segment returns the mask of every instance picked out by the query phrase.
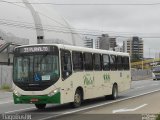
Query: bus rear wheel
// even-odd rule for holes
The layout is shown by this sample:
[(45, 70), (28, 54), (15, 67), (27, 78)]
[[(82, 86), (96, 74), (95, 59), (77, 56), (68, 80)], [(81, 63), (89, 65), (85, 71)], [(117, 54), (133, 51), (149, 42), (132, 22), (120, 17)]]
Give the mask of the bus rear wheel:
[(118, 87), (115, 83), (112, 88), (112, 94), (108, 95), (105, 96), (105, 99), (110, 100), (116, 100), (118, 96)]
[(71, 105), (73, 108), (77, 108), (77, 107), (81, 106), (82, 100), (82, 94), (80, 90), (78, 89), (77, 89), (74, 96), (74, 100), (71, 104)]
[(45, 109), (46, 105), (47, 104), (35, 104), (35, 107), (38, 109)]
[(111, 98), (112, 100), (116, 100), (118, 97), (118, 88), (116, 84), (114, 84), (112, 89), (112, 93)]

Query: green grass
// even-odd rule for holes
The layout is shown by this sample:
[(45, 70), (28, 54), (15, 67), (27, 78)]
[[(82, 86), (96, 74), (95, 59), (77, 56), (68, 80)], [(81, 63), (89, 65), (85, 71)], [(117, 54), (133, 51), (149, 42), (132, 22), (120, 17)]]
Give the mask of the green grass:
[(6, 84), (3, 84), (0, 89), (3, 90), (8, 91), (12, 90), (11, 89), (10, 85)]
[(159, 114), (156, 119), (156, 120), (160, 120), (160, 114)]

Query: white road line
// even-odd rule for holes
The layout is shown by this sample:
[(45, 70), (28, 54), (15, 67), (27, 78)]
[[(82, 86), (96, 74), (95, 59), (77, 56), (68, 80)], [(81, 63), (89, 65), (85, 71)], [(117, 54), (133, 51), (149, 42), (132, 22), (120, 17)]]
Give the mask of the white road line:
[(133, 109), (123, 109), (113, 110), (112, 113), (116, 113), (129, 112), (135, 111), (146, 106), (148, 104), (144, 104), (140, 106)]
[(134, 96), (126, 98), (113, 101), (101, 104), (100, 104), (93, 106), (80, 109), (67, 112), (65, 112), (61, 114), (47, 117), (39, 119), (37, 120), (45, 120), (58, 117), (69, 114), (77, 113), (78, 112), (91, 109), (99, 107), (106, 105), (107, 105), (119, 102), (127, 100), (134, 98), (135, 98), (149, 94), (160, 91), (160, 89), (156, 90), (149, 92)]
[(11, 101), (4, 102), (0, 102), (0, 106), (2, 104), (13, 103), (13, 100), (9, 100)]
[(11, 111), (5, 112), (5, 114), (13, 113), (16, 112), (23, 111), (35, 108), (36, 107), (29, 107), (31, 108), (27, 108), (15, 110)]

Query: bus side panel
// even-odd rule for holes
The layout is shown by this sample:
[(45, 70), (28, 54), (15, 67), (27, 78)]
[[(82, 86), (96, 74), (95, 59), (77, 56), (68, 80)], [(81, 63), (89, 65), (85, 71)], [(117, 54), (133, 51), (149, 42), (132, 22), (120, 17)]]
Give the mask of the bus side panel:
[(111, 94), (111, 88), (112, 90), (111, 86), (110, 77), (110, 73), (107, 71), (95, 71), (94, 74), (96, 85), (95, 93), (95, 97), (99, 97)]
[(124, 77), (123, 75), (124, 79), (123, 78), (124, 82), (124, 87), (125, 85), (124, 89), (121, 90), (123, 91), (127, 90), (131, 88), (131, 73), (129, 69), (128, 71), (125, 71), (124, 73)]
[(76, 90), (79, 86), (82, 87), (83, 91), (84, 90), (83, 85), (84, 84), (83, 81), (83, 74), (85, 73), (81, 72), (73, 72), (71, 76), (70, 76), (66, 79), (62, 81), (62, 85), (60, 86), (62, 86), (61, 91), (62, 89), (61, 94), (61, 99), (62, 97), (61, 101), (62, 103), (66, 103), (73, 102), (74, 101), (74, 97)]

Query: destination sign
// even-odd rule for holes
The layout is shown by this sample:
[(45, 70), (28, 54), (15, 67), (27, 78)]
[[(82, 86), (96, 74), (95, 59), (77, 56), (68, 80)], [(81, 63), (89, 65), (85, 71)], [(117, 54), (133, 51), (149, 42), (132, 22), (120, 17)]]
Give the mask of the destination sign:
[(32, 47), (28, 47), (20, 48), (20, 53), (27, 53), (40, 52), (49, 52), (50, 50), (50, 46), (34, 46)]
[(20, 47), (15, 49), (15, 54), (14, 52), (15, 55), (22, 54), (27, 54), (30, 53), (28, 54), (33, 53), (47, 53), (58, 54), (58, 50), (59, 51), (57, 46), (47, 45), (41, 45), (37, 46), (28, 46)]

